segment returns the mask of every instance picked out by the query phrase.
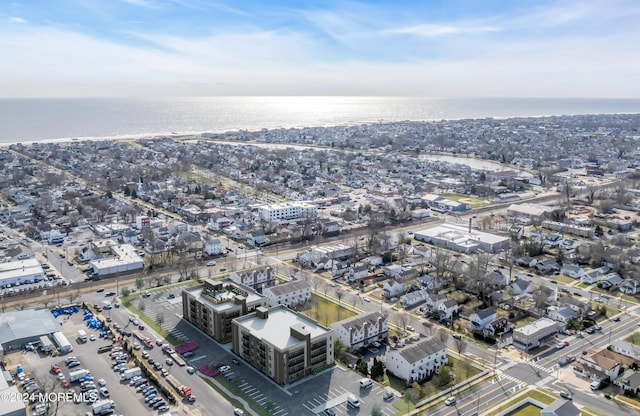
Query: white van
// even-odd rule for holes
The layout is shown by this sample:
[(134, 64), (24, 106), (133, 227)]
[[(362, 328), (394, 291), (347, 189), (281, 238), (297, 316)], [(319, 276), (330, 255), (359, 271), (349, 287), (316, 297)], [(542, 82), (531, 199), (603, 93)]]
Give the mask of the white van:
[(359, 408), (360, 407), (360, 403), (358, 399), (355, 395), (351, 394), (350, 393), (347, 397), (347, 405), (355, 408)]
[(594, 380), (590, 385), (591, 390), (598, 390), (600, 386), (601, 382), (600, 380)]
[(372, 380), (367, 378), (363, 378), (359, 381), (360, 385), (360, 388), (371, 388), (372, 386)]

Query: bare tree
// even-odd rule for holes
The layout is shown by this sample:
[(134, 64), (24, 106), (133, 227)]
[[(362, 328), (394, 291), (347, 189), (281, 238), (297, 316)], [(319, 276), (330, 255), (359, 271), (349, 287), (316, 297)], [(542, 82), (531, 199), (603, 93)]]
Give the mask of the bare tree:
[(396, 324), (402, 329), (403, 333), (406, 333), (406, 328), (410, 321), (410, 316), (406, 313), (402, 311), (398, 313), (397, 313), (394, 318)]
[(445, 330), (443, 329), (439, 329), (437, 333), (437, 335), (438, 339), (446, 345), (449, 337), (449, 333)]
[(447, 251), (441, 248), (436, 248), (432, 250), (432, 255), (431, 257), (432, 263), (435, 268), (436, 287), (440, 287), (441, 285), (450, 274), (452, 262), (452, 258), (451, 254)]
[(67, 296), (69, 300), (70, 303), (74, 303), (74, 301), (78, 298), (79, 298), (80, 293), (80, 289), (78, 287), (75, 292), (73, 291), (69, 292)]
[[(346, 293), (345, 291), (341, 289), (337, 289), (335, 292), (335, 295), (338, 300), (338, 302), (340, 305), (342, 299)], [(340, 320), (340, 313), (342, 308), (339, 306), (338, 307), (338, 320)]]
[(460, 356), (465, 351), (468, 345), (466, 340), (461, 337), (457, 338), (454, 338), (454, 346), (456, 351)]

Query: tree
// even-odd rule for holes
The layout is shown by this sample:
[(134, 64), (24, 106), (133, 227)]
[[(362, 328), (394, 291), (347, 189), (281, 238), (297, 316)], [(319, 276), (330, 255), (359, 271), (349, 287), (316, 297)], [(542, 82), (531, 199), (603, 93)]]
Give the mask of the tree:
[(123, 287), (121, 290), (121, 294), (123, 298), (123, 299), (127, 300), (126, 299), (130, 294), (131, 293), (129, 289), (127, 287)]
[(446, 345), (449, 337), (449, 333), (445, 330), (443, 329), (439, 329), (437, 333), (437, 336), (440, 341)]
[(346, 351), (347, 347), (341, 339), (336, 338), (334, 342), (334, 355), (337, 360), (342, 360)]
[(134, 188), (131, 192), (131, 198), (133, 199), (137, 199), (138, 195), (137, 197), (137, 192)]
[(144, 313), (145, 308), (146, 308), (145, 302), (142, 300), (141, 299), (138, 305), (138, 309), (142, 312)]
[(411, 386), (411, 387), (405, 390), (405, 395), (406, 399), (415, 405), (420, 399), (421, 397), (421, 387), (419, 383), (414, 381)]
[(394, 318), (397, 325), (402, 329), (403, 333), (406, 333), (406, 326), (409, 324), (410, 320), (410, 316), (404, 312), (401, 311), (396, 314)]
[(75, 300), (79, 297), (80, 293), (79, 287), (74, 293), (73, 291), (69, 293), (68, 294), (67, 296), (69, 300), (69, 303), (74, 303)]
[(156, 316), (155, 321), (155, 323), (159, 326), (161, 327), (165, 320), (164, 315), (161, 313), (160, 313)]
[(367, 361), (360, 361), (357, 365), (357, 371), (361, 373), (362, 375), (367, 376), (369, 373), (368, 365)]
[(129, 197), (131, 196), (131, 191), (129, 187), (127, 186), (125, 186), (124, 189), (124, 196)]
[(467, 346), (467, 341), (461, 337), (459, 338), (455, 338), (454, 336), (454, 346), (456, 351), (460, 356), (466, 350)]
[(381, 410), (380, 404), (376, 403), (375, 403), (372, 408), (371, 412), (371, 416), (383, 416), (383, 414)]
[(137, 289), (139, 291), (143, 289), (145, 285), (144, 278), (141, 276), (140, 276), (136, 278), (135, 282), (135, 286)]
[(371, 371), (371, 378), (375, 380), (381, 380), (384, 376), (384, 366), (382, 362), (377, 360), (374, 356), (373, 366), (372, 364)]
[(436, 371), (436, 375), (434, 378), (434, 384), (440, 387), (444, 386), (448, 384), (452, 381), (452, 377), (451, 370), (447, 365), (441, 365)]
[(169, 276), (165, 276), (163, 279), (164, 284), (166, 284), (167, 285), (171, 283), (171, 277)]

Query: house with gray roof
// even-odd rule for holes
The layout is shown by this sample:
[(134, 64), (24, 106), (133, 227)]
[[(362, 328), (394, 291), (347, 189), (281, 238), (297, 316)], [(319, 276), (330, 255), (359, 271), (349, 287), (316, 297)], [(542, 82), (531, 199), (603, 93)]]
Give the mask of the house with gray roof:
[(486, 326), (488, 324), (496, 319), (496, 311), (494, 307), (487, 307), (489, 308), (479, 309), (474, 313), (470, 319), (470, 326), (471, 330), (483, 330)]
[(575, 264), (564, 264), (561, 270), (561, 274), (565, 275), (574, 279), (579, 279), (583, 276), (584, 272), (584, 270), (579, 265)]
[(557, 400), (548, 405), (542, 409), (540, 415), (543, 416), (580, 416), (581, 412), (571, 401), (563, 399), (557, 399)]
[(403, 380), (409, 385), (415, 381), (419, 382), (424, 380), (435, 373), (440, 366), (444, 365), (448, 362), (446, 345), (436, 337), (426, 337), (416, 341), (411, 341), (401, 348), (392, 348), (386, 352), (386, 364), (387, 370), (399, 378)]
[(388, 334), (388, 321), (387, 317), (379, 312), (370, 312), (372, 313), (358, 315), (342, 320), (331, 325), (335, 335), (343, 342), (348, 349), (352, 351), (371, 344), (376, 341), (381, 341), (386, 339)]
[(266, 295), (270, 307), (282, 304), (291, 307), (304, 304), (311, 300), (311, 286), (305, 280), (293, 280), (288, 282), (264, 288), (262, 292), (265, 297)]
[(576, 317), (576, 312), (571, 308), (567, 306), (563, 307), (553, 306), (547, 307), (547, 316), (552, 320), (564, 323), (568, 323), (572, 319)]

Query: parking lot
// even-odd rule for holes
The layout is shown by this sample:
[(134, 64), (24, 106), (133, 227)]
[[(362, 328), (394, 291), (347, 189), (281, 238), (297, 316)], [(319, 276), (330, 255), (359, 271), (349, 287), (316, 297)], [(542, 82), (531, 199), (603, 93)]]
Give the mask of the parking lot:
[[(115, 414), (134, 415), (151, 414), (155, 413), (149, 407), (145, 406), (143, 397), (140, 393), (136, 393), (134, 388), (126, 384), (121, 383), (120, 373), (113, 371), (109, 353), (97, 354), (98, 347), (112, 343), (99, 338), (98, 331), (88, 328), (84, 323), (82, 313), (77, 313), (69, 317), (63, 316), (58, 318), (62, 323), (63, 332), (73, 346), (73, 351), (69, 354), (53, 357), (41, 354), (37, 351), (24, 353), (22, 358), (25, 371), (32, 372), (37, 379), (50, 384), (52, 379), (57, 382), (56, 375), (50, 370), (53, 364), (58, 364), (64, 377), (68, 379), (70, 373), (79, 369), (88, 369), (93, 377), (97, 390), (105, 386), (109, 393), (109, 398), (115, 402)], [(91, 411), (91, 402), (81, 403), (70, 402), (60, 403), (58, 414), (82, 416)], [(85, 330), (89, 336), (95, 334), (95, 340), (82, 343), (75, 339), (79, 329)], [(63, 388), (59, 391), (70, 391), (81, 392), (81, 382), (70, 382), (70, 387), (66, 389)], [(70, 357), (76, 357), (80, 364), (72, 368), (67, 367), (64, 360)], [(102, 378), (106, 384), (102, 387), (98, 382)], [(98, 390), (98, 399), (105, 398)], [(132, 363), (128, 361), (127, 366), (132, 367)]]

